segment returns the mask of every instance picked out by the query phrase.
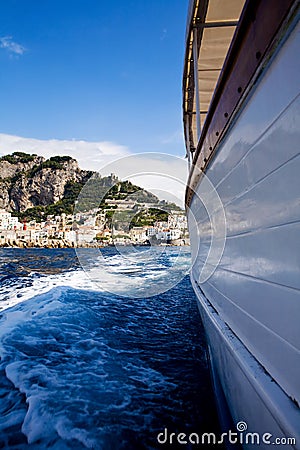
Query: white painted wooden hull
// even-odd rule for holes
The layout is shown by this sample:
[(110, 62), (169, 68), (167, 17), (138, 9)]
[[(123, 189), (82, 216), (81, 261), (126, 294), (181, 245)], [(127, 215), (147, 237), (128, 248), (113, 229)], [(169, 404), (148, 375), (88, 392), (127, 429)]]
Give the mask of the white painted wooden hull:
[[(284, 41), (252, 90), (237, 119), (228, 131), (206, 173), (222, 202), (226, 219), (226, 238), (224, 251), (220, 261), (211, 277), (203, 283), (199, 281), (210, 243), (210, 222), (206, 207), (195, 194), (188, 211), (191, 243), (194, 262), (191, 275), (208, 338), (215, 378), (223, 391), (234, 421), (245, 420), (252, 432), (271, 433), (275, 436), (291, 436), (297, 439), (296, 446), (281, 446), (285, 448), (300, 448), (300, 205), (300, 162), (299, 25), (290, 31), (288, 38)], [(196, 192), (203, 199), (201, 181)], [(220, 211), (214, 211), (217, 222)]]

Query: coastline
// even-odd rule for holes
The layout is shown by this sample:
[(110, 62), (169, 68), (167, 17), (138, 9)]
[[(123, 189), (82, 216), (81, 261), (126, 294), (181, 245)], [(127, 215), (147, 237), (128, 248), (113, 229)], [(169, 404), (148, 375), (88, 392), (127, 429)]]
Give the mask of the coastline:
[[(52, 240), (46, 244), (33, 243), (18, 241), (20, 242), (6, 243), (0, 244), (0, 249), (6, 248), (10, 249), (17, 248), (26, 249), (31, 248), (42, 249), (49, 248), (47, 249), (80, 248), (102, 248), (120, 246), (131, 247), (129, 246), (145, 247), (149, 247), (153, 245), (153, 244), (129, 243), (114, 243), (106, 244), (92, 243), (76, 244), (73, 242), (69, 242), (57, 240)], [(189, 247), (190, 245), (189, 240), (184, 240), (189, 242), (181, 243), (167, 243), (163, 242), (159, 244), (154, 245), (156, 246)]]

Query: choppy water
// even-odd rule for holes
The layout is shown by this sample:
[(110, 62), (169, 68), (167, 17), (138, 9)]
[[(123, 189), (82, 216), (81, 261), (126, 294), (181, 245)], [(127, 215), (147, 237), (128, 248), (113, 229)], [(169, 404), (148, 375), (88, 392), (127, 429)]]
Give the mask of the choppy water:
[[(100, 284), (93, 284), (85, 271), (80, 267), (75, 252), (70, 249), (0, 249), (0, 448), (15, 449), (126, 449), (152, 449), (169, 447), (157, 443), (157, 434), (167, 427), (170, 432), (198, 433), (218, 430), (214, 401), (209, 375), (204, 337), (195, 298), (188, 276), (184, 275), (189, 261), (188, 251), (181, 249), (179, 269), (182, 273), (182, 281), (168, 291), (147, 298), (147, 286), (152, 279), (160, 285), (167, 284), (171, 276), (168, 267), (172, 270), (171, 260), (178, 257), (178, 248), (170, 248), (168, 254), (160, 254), (143, 270), (139, 259), (134, 256), (134, 267), (126, 265), (126, 258), (113, 249), (104, 249), (104, 256), (110, 263), (112, 272), (119, 277), (117, 295), (108, 283), (116, 283), (116, 279), (107, 277), (107, 267)], [(135, 293), (138, 285), (145, 297), (131, 296), (131, 286)], [(93, 250), (87, 250), (86, 260), (94, 260)]]

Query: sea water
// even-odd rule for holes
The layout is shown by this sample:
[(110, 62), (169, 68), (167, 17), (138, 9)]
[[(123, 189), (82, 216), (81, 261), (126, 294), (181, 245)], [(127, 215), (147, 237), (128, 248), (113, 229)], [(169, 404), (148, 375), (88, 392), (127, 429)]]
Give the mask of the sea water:
[[(167, 447), (157, 441), (157, 435), (167, 427), (169, 433), (218, 432), (217, 420), (209, 372), (205, 339), (195, 297), (188, 277), (189, 249), (171, 247), (166, 254), (153, 248), (150, 259), (141, 259), (143, 249), (128, 260), (131, 249), (125, 255), (112, 248), (102, 249), (101, 254), (109, 266), (98, 270), (96, 284), (90, 263), (82, 264), (83, 258), (78, 258), (74, 249), (0, 249), (0, 448), (9, 449), (127, 449), (154, 449)], [(94, 249), (86, 250), (86, 261), (95, 261)], [(174, 257), (177, 262), (176, 271), (172, 263)], [(159, 286), (156, 296), (152, 286)], [(147, 298), (147, 286), (152, 290)], [(188, 446), (174, 444), (173, 448)], [(169, 289), (170, 278), (175, 280)], [(165, 285), (168, 290), (160, 289)]]

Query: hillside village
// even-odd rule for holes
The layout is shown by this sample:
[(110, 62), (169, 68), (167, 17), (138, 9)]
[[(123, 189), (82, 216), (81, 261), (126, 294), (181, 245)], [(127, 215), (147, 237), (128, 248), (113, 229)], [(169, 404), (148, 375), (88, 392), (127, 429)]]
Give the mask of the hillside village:
[[(114, 174), (104, 177), (94, 172), (81, 170), (78, 166), (77, 161), (67, 156), (55, 157), (48, 159), (19, 152), (0, 158), (0, 246), (5, 247), (15, 246), (20, 247), (79, 247), (118, 245), (141, 245), (158, 244), (186, 245), (188, 241), (187, 224), (184, 211), (176, 205), (159, 199), (151, 193), (127, 181), (123, 182)], [(83, 187), (86, 191), (85, 195), (81, 195)]]
[[(138, 245), (161, 244), (184, 245), (188, 244), (188, 239), (186, 217), (182, 212), (172, 211), (168, 216), (167, 221), (155, 221), (152, 227), (147, 225), (141, 226), (134, 226), (125, 231), (116, 229), (114, 225), (108, 228), (106, 217), (105, 210), (99, 214), (98, 211), (89, 211), (83, 214), (79, 213), (72, 215), (68, 215), (64, 213), (58, 216), (48, 215), (44, 221), (38, 222), (35, 220), (19, 222), (19, 218), (4, 210), (0, 210), (0, 246), (5, 247), (15, 246), (20, 247), (89, 247), (115, 245)], [(130, 204), (128, 206), (123, 202), (122, 207), (132, 208)]]

